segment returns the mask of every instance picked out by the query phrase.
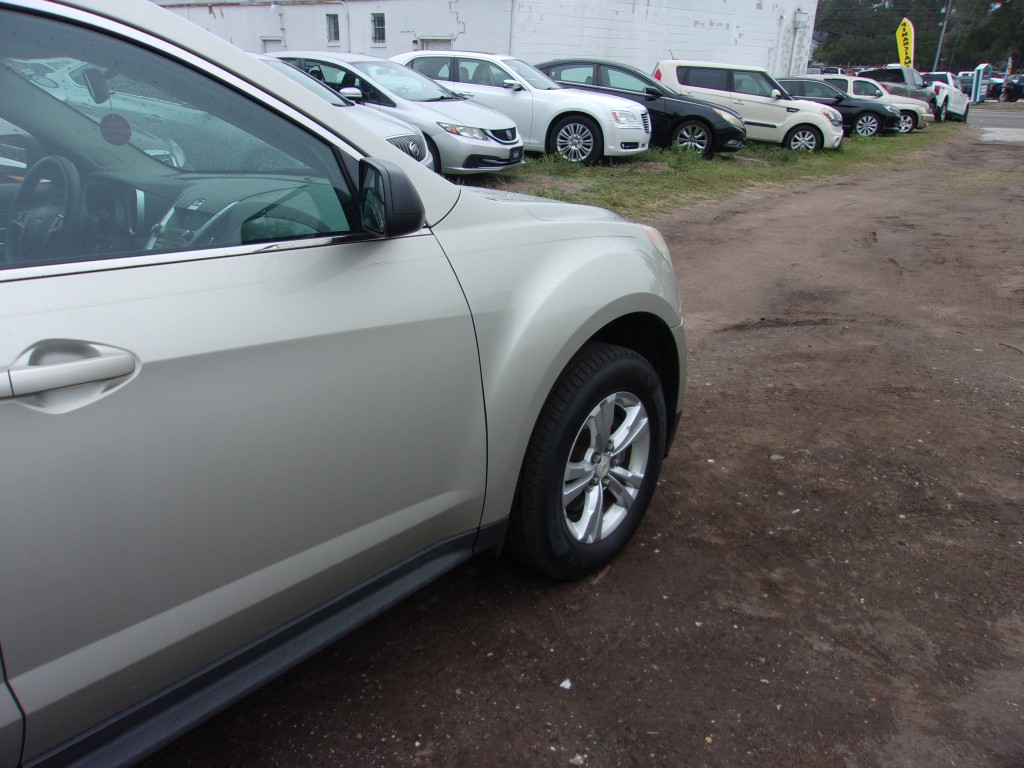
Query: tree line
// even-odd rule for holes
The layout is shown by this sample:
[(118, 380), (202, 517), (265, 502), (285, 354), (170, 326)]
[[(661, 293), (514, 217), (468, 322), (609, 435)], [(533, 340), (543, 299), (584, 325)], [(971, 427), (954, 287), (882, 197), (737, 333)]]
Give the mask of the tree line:
[(1008, 57), (1013, 56), (1015, 72), (1024, 70), (1024, 0), (863, 0), (819, 0), (815, 26), (818, 37), (824, 40), (813, 54), (815, 60), (827, 64), (850, 67), (862, 65), (877, 66), (897, 61), (896, 28), (905, 16), (915, 27), (915, 68), (924, 71), (932, 70), (941, 34), (942, 42), (937, 69), (954, 71), (971, 69), (980, 63), (990, 62), (1000, 71), (1005, 65)]

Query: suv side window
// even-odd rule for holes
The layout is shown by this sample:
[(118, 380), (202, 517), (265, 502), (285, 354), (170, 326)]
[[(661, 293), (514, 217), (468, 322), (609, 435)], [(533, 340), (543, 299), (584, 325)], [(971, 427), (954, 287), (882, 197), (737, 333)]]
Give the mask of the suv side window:
[(825, 78), (825, 82), (832, 85), (844, 93), (850, 93), (849, 82), (843, 78)]
[[(84, 261), (157, 252), (188, 250), (349, 233), (359, 228), (353, 197), (332, 148), (272, 111), (204, 75), (150, 51), (65, 22), (11, 12), (0, 31), (0, 125), (14, 125), (18, 133), (4, 139), (3, 155), (27, 168), (21, 175), (10, 174), (8, 226), (4, 233), (2, 266)], [(62, 40), (59, 57), (39, 41)]]
[(733, 91), (739, 93), (758, 96), (770, 96), (773, 88), (769, 82), (761, 73), (745, 71), (733, 71)]
[(691, 86), (724, 91), (729, 91), (729, 70), (705, 67), (677, 67), (677, 79), (679, 83)]
[(866, 96), (877, 97), (883, 95), (882, 89), (874, 83), (862, 81), (854, 81), (854, 96)]

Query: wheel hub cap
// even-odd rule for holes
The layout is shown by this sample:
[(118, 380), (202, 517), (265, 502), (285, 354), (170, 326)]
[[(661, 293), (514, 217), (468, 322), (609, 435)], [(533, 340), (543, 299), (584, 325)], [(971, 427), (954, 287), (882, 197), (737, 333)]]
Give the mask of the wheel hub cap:
[(571, 537), (580, 543), (594, 543), (606, 538), (625, 520), (639, 493), (648, 467), (652, 446), (648, 414), (641, 399), (628, 392), (619, 392), (605, 398), (594, 407), (578, 431), (565, 467), (562, 492), (563, 520)]

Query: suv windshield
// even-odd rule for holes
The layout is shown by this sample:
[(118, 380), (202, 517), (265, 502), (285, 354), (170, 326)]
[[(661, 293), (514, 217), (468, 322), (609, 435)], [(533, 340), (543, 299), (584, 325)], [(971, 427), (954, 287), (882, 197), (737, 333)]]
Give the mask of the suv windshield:
[(403, 65), (385, 60), (363, 60), (350, 63), (352, 66), (375, 80), (378, 84), (401, 98), (419, 102), (450, 100), (462, 98), (434, 81)]

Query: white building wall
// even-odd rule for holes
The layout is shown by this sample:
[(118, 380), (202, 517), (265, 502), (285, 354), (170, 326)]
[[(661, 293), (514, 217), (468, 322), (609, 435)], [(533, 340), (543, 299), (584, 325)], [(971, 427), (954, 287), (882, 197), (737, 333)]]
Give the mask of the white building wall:
[[(533, 63), (560, 56), (583, 55), (611, 58), (651, 71), (658, 60), (669, 58), (694, 59), (759, 66), (777, 75), (803, 72), (809, 56), (817, 0), (352, 0), (331, 2), (322, 0), (242, 0), (238, 2), (191, 2), (187, 0), (160, 0), (161, 4), (249, 51), (288, 49), (350, 50), (385, 57), (429, 46), (513, 54)], [(371, 42), (371, 16), (374, 12), (385, 14), (386, 40), (383, 45)], [(327, 13), (338, 14), (341, 35), (338, 42), (327, 42)]]

